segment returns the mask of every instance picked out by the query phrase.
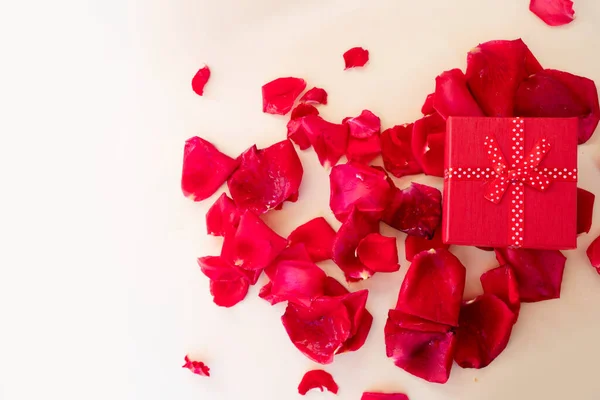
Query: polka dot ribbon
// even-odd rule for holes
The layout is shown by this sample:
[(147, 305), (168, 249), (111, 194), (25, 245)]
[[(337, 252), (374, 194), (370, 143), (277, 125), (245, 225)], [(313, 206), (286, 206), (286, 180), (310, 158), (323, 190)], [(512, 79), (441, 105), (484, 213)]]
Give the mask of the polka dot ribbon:
[(539, 165), (551, 148), (550, 144), (544, 139), (536, 143), (533, 149), (529, 154), (525, 156), (524, 141), (524, 132), (525, 125), (522, 119), (512, 119), (510, 164), (507, 163), (493, 135), (486, 137), (484, 144), (488, 157), (492, 163), (492, 167), (482, 168), (448, 168), (445, 174), (445, 179), (472, 180), (483, 180), (487, 182), (484, 197), (495, 204), (499, 204), (506, 191), (510, 191), (510, 237), (512, 246), (520, 247), (523, 243), (525, 194), (524, 189), (525, 185), (540, 191), (546, 191), (554, 180), (577, 182), (577, 170), (564, 168), (539, 168)]

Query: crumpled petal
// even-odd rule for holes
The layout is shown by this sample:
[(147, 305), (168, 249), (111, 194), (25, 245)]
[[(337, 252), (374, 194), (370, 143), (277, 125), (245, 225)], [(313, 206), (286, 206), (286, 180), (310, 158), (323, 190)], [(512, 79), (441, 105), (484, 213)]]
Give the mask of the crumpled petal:
[(357, 249), (357, 255), (360, 261), (368, 268), (375, 272), (394, 272), (399, 270), (400, 266), (398, 262), (398, 255), (396, 237), (387, 237), (377, 233), (371, 233), (363, 238), (359, 243)]
[(420, 165), (413, 154), (412, 146), (411, 144), (412, 140), (413, 124), (406, 124), (402, 125), (398, 125), (383, 131), (381, 135), (381, 151), (385, 169), (398, 178), (405, 176), (418, 174), (422, 172)]
[(520, 301), (518, 284), (516, 276), (512, 268), (508, 265), (504, 265), (490, 270), (481, 275), (480, 279), (484, 293), (494, 295), (504, 302), (514, 314), (516, 319), (518, 316), (520, 308)]
[(344, 60), (345, 64), (345, 69), (364, 66), (369, 60), (369, 51), (361, 47), (355, 47), (346, 51), (343, 55)]
[(589, 233), (592, 224), (594, 204), (595, 200), (595, 195), (587, 190), (581, 188), (577, 188), (577, 234), (585, 233)]
[(230, 229), (236, 230), (239, 220), (240, 214), (232, 199), (230, 199), (224, 192), (209, 209), (206, 215), (206, 226), (208, 235), (223, 236)]
[(210, 292), (213, 297), (213, 300), (216, 305), (223, 307), (232, 307), (241, 301), (246, 297), (249, 287), (250, 282), (246, 279), (237, 279), (230, 281), (210, 281)]
[(208, 81), (210, 77), (210, 70), (208, 66), (205, 65), (199, 69), (193, 78), (191, 83), (193, 91), (200, 96), (204, 95), (203, 94), (204, 88)]
[(537, 250), (517, 248), (505, 248), (503, 249), (495, 249), (496, 257), (501, 265), (506, 264), (511, 266), (517, 278), (519, 293), (521, 302), (534, 302), (557, 298), (559, 298), (566, 258), (560, 251), (554, 250)]
[(528, 76), (541, 70), (539, 63), (522, 40), (518, 39), (512, 41), (500, 40), (483, 43), (468, 52), (466, 76), (468, 86), (473, 96), (484, 113), (490, 117), (508, 117), (514, 115), (514, 98), (519, 86)]
[(361, 348), (365, 342), (372, 326), (373, 318), (366, 308), (365, 309), (368, 296), (368, 290), (361, 290), (353, 293), (347, 293), (341, 297), (344, 305), (347, 308), (351, 322), (351, 329), (349, 337), (337, 351), (336, 354), (355, 351)]
[(465, 284), (466, 270), (458, 258), (447, 250), (438, 249), (420, 253), (416, 255), (407, 272), (399, 293), (396, 309), (410, 315), (438, 323), (453, 326), (457, 326)]
[(197, 136), (187, 140), (184, 148), (183, 167), (181, 185), (182, 190), (185, 196), (195, 201), (200, 201), (206, 199), (216, 192), (219, 187), (225, 182), (238, 166), (239, 162), (222, 153), (213, 145), (209, 142)]
[(302, 103), (317, 104), (321, 104), (326, 105), (327, 103), (328, 94), (323, 88), (314, 87), (309, 90), (300, 98), (300, 102)]
[(441, 192), (436, 188), (420, 184), (413, 182), (407, 189), (395, 189), (394, 194), (382, 218), (384, 222), (392, 227), (410, 235), (428, 238), (432, 238), (436, 229), (440, 223), (442, 210), (441, 209)]
[(361, 397), (361, 400), (409, 400), (408, 396), (404, 394), (400, 393), (390, 393), (370, 392), (364, 392)]
[(289, 245), (300, 243), (304, 244), (309, 255), (313, 262), (317, 262), (331, 259), (332, 255), (332, 246), (335, 235), (335, 231), (323, 217), (318, 217), (309, 221), (295, 229), (288, 237)]
[(300, 119), (302, 125), (301, 127), (318, 156), (321, 165), (335, 165), (346, 152), (348, 141), (348, 129), (346, 124), (336, 124), (326, 121), (318, 115), (308, 115)]
[(197, 259), (202, 272), (210, 279), (210, 290), (214, 303), (223, 307), (231, 307), (244, 299), (248, 291), (250, 283), (256, 283), (250, 281), (251, 279), (244, 271), (230, 264), (220, 256), (208, 256)]
[(195, 374), (208, 377), (210, 376), (210, 368), (200, 361), (194, 361), (190, 360), (189, 356), (187, 354), (185, 357), (185, 363), (182, 367), (182, 368), (186, 368), (188, 369)]
[(437, 228), (435, 231), (432, 239), (430, 239), (423, 237), (408, 235), (405, 240), (405, 254), (407, 261), (412, 261), (415, 255), (423, 251), (426, 251), (432, 249), (447, 249), (451, 246), (443, 243), (442, 238), (441, 229)]
[(586, 251), (586, 254), (592, 266), (597, 270), (598, 274), (600, 274), (600, 237), (598, 237), (592, 242)]
[(391, 199), (392, 191), (388, 183), (386, 174), (382, 171), (378, 169), (358, 163), (347, 163), (338, 165), (333, 167), (330, 174), (330, 207), (336, 218), (343, 223), (354, 206), (359, 211), (369, 215), (375, 219), (379, 219), (382, 215)]
[(303, 127), (301, 118), (307, 115), (319, 115), (319, 112), (317, 108), (310, 104), (304, 103), (299, 103), (292, 111), (290, 120), (287, 125), (287, 137), (299, 146), (301, 150), (305, 150), (311, 146), (310, 142)]
[(569, 117), (579, 117), (579, 124), (578, 143), (582, 144), (588, 141), (594, 132), (600, 120), (600, 108), (597, 89), (595, 84), (592, 80), (565, 72), (551, 69), (545, 69), (529, 77), (521, 83), (515, 97), (515, 111), (519, 116), (528, 117), (552, 117), (556, 118)]
[(421, 109), (421, 111), (423, 115), (427, 115), (431, 114), (435, 112), (434, 103), (434, 101), (435, 93), (428, 94)]
[(436, 78), (436, 88), (433, 101), (433, 105), (436, 111), (445, 119), (451, 116), (485, 116), (469, 90), (467, 86), (465, 75), (460, 69), (453, 69), (444, 72)]
[(530, 0), (530, 11), (532, 12), (550, 26), (560, 26), (565, 25), (573, 21), (574, 19), (573, 1), (569, 0)]
[(456, 332), (456, 347), (454, 359), (462, 368), (472, 368), (481, 369), (490, 364), (507, 346), (515, 319), (514, 315), (507, 305), (499, 298), (491, 294), (483, 294), (472, 300), (464, 303), (461, 309), (459, 325)]
[(289, 301), (298, 303), (309, 306), (311, 301), (324, 294), (324, 287), (326, 275), (318, 266), (311, 262), (291, 260), (279, 262), (272, 282), (270, 293), (280, 301)]
[(426, 116), (416, 121), (413, 125), (411, 143), (413, 154), (415, 159), (425, 174), (434, 176), (443, 177), (444, 169), (444, 157), (446, 122), (437, 112)]
[(346, 118), (343, 122), (348, 125), (350, 136), (360, 139), (364, 139), (380, 133), (381, 127), (381, 123), (380, 118), (368, 110), (363, 110), (360, 115), (356, 117)]
[(262, 86), (263, 108), (263, 112), (271, 114), (277, 114), (284, 115), (288, 113), (292, 108), (295, 100), (306, 87), (306, 83), (302, 78), (288, 77), (278, 78)]
[(300, 395), (305, 395), (309, 390), (317, 388), (322, 392), (326, 389), (332, 393), (337, 394), (338, 390), (338, 386), (334, 380), (331, 374), (323, 370), (319, 369), (317, 370), (313, 370), (306, 372), (301, 381), (298, 387), (298, 391)]
[(366, 164), (370, 163), (374, 159), (381, 153), (381, 142), (380, 135), (374, 135), (364, 139), (360, 139), (350, 136), (348, 141), (348, 145), (346, 150), (346, 154), (348, 161)]
[(292, 143), (287, 139), (264, 149), (258, 150), (253, 146), (240, 156), (241, 164), (228, 181), (228, 186), (232, 197), (239, 210), (249, 210), (261, 214), (278, 207), (285, 201), (296, 201), (299, 187), (303, 176), (303, 167)]

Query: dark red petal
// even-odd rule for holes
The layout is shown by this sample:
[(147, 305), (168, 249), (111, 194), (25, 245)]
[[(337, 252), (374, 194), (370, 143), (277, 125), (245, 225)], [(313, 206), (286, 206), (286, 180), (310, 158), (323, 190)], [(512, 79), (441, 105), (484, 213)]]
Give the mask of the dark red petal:
[(411, 144), (414, 157), (425, 174), (434, 176), (443, 177), (444, 163), (445, 130), (446, 126), (445, 121), (437, 112), (419, 119), (415, 122), (412, 130)]
[(360, 242), (357, 248), (357, 255), (360, 261), (368, 268), (375, 272), (394, 272), (399, 270), (400, 266), (398, 262), (398, 254), (396, 241), (396, 237), (387, 237), (377, 233), (371, 233), (363, 238)]
[(416, 255), (406, 274), (399, 293), (396, 309), (408, 314), (437, 323), (454, 326), (458, 325), (459, 312), (465, 285), (466, 271), (460, 260), (447, 250), (439, 249), (420, 253)]
[(303, 103), (307, 103), (322, 104), (327, 105), (327, 100), (328, 94), (323, 88), (314, 87), (309, 90), (301, 97), (300, 102)]
[(347, 145), (346, 155), (349, 161), (367, 164), (377, 157), (381, 152), (381, 141), (379, 135), (374, 135), (365, 139), (358, 139), (354, 137), (349, 137), (348, 146)]
[(591, 243), (586, 252), (588, 258), (592, 266), (597, 269), (598, 274), (600, 274), (600, 237), (598, 237)]
[(205, 65), (206, 66), (201, 67), (195, 75), (192, 80), (192, 88), (194, 92), (200, 96), (204, 95), (203, 94), (204, 88), (210, 77), (210, 71), (209, 67)]
[(319, 113), (318, 109), (314, 106), (310, 104), (304, 103), (300, 103), (293, 109), (291, 115), (290, 119), (293, 120), (299, 119), (305, 116), (310, 115), (319, 115)]
[(526, 117), (579, 117), (580, 121), (578, 140), (579, 144), (587, 142), (594, 132), (600, 119), (600, 108), (597, 89), (593, 80), (557, 70), (546, 69), (531, 76), (519, 86), (515, 99), (515, 111), (518, 115)]
[(224, 193), (223, 193), (209, 209), (206, 215), (206, 226), (208, 235), (220, 236), (224, 236), (226, 231), (230, 229), (236, 230), (239, 221), (240, 215), (233, 201)]
[(305, 395), (309, 390), (317, 388), (322, 392), (326, 389), (330, 392), (337, 394), (338, 390), (338, 386), (334, 380), (331, 374), (323, 370), (313, 370), (306, 372), (301, 381), (298, 387), (298, 391), (300, 395)]
[(341, 164), (333, 167), (330, 174), (330, 208), (338, 220), (343, 222), (354, 206), (359, 211), (369, 215), (375, 219), (379, 219), (385, 210), (390, 200), (392, 192), (388, 183), (386, 174), (380, 170), (358, 163), (349, 163), (347, 164)]
[(324, 295), (329, 297), (342, 296), (349, 293), (348, 289), (347, 289), (338, 281), (334, 278), (328, 276), (325, 281), (324, 288)]
[(494, 295), (506, 303), (506, 304), (517, 318), (520, 308), (520, 302), (518, 285), (516, 275), (510, 266), (506, 265), (490, 270), (481, 275), (480, 279), (484, 292), (485, 293)]
[(313, 262), (317, 262), (332, 258), (332, 253), (331, 255), (333, 240), (335, 236), (335, 232), (333, 229), (323, 217), (319, 217), (313, 219), (298, 227), (288, 236), (288, 240), (291, 246), (297, 243), (303, 243)]
[(581, 188), (577, 188), (577, 233), (589, 233), (592, 223), (595, 198), (594, 194), (585, 190)]
[(572, 22), (574, 18), (573, 1), (569, 0), (530, 0), (530, 10), (548, 25), (553, 26), (561, 26)]
[(485, 115), (492, 117), (508, 117), (514, 115), (514, 97), (521, 82), (530, 75), (537, 72), (539, 64), (521, 39), (510, 41), (498, 40), (481, 44), (468, 53), (466, 75), (468, 87)]
[(369, 60), (369, 51), (360, 47), (354, 47), (345, 52), (343, 56), (345, 63), (345, 69), (364, 66)]
[(317, 108), (309, 104), (303, 103), (299, 103), (292, 111), (290, 120), (287, 125), (287, 137), (299, 146), (302, 151), (310, 147), (310, 143), (302, 124), (301, 118), (307, 115), (319, 115)]
[(250, 211), (246, 211), (241, 217), (237, 230), (226, 234), (222, 249), (221, 255), (225, 261), (235, 266), (248, 270), (259, 270), (268, 266), (287, 246), (287, 240), (278, 235), (270, 228), (257, 216)]
[(373, 318), (371, 314), (365, 309), (368, 295), (368, 290), (361, 290), (356, 292), (344, 294), (341, 298), (343, 303), (346, 307), (351, 321), (351, 332), (349, 338), (345, 341), (343, 345), (335, 354), (338, 354), (355, 351), (361, 348), (365, 342), (372, 326)]
[(405, 124), (403, 125), (398, 125), (383, 131), (381, 135), (381, 151), (385, 169), (398, 178), (408, 175), (414, 175), (422, 172), (420, 165), (414, 157), (411, 144), (412, 140), (413, 124)]
[(456, 348), (454, 359), (462, 368), (483, 368), (490, 364), (507, 346), (515, 319), (514, 314), (502, 300), (492, 294), (483, 294), (475, 299), (467, 302), (461, 308), (460, 318), (456, 336)]
[(364, 392), (361, 397), (361, 400), (409, 400), (408, 396), (404, 394), (400, 393), (390, 393), (370, 392)]
[(518, 284), (520, 298), (521, 302), (534, 302), (551, 299), (559, 298), (563, 274), (566, 258), (560, 251), (554, 250), (537, 250), (525, 249), (507, 248), (505, 249), (496, 249), (496, 256), (500, 264), (509, 264), (512, 268), (516, 276)]
[(435, 112), (434, 105), (434, 101), (435, 93), (428, 94), (421, 109), (421, 111), (423, 115), (427, 115), (431, 114)]
[(186, 141), (184, 149), (183, 166), (181, 186), (185, 196), (195, 201), (200, 201), (205, 199), (214, 194), (219, 187), (225, 182), (238, 166), (238, 161), (233, 159), (222, 153), (213, 145), (209, 142), (199, 137), (192, 137)]
[(244, 299), (247, 294), (249, 286), (249, 281), (245, 278), (239, 278), (239, 279), (228, 281), (210, 281), (210, 291), (213, 296), (214, 303), (223, 307), (232, 307)]
[(346, 151), (348, 140), (348, 127), (344, 124), (336, 124), (326, 121), (320, 117), (315, 115), (309, 115), (300, 119), (304, 133), (315, 150), (320, 161), (321, 165), (335, 165)]
[(451, 116), (484, 116), (484, 115), (468, 88), (465, 76), (460, 69), (453, 69), (442, 73), (436, 79), (436, 89), (433, 102), (435, 110), (445, 119)]
[(360, 139), (364, 139), (380, 133), (381, 127), (381, 123), (380, 118), (368, 110), (363, 110), (359, 116), (345, 119), (344, 122), (348, 125), (349, 131), (350, 136)]
[(303, 167), (292, 144), (288, 139), (258, 151), (254, 145), (240, 156), (241, 164), (228, 181), (228, 186), (232, 197), (239, 210), (249, 210), (259, 214), (264, 213), (279, 206), (285, 201), (295, 201), (303, 175)]
[(292, 108), (295, 100), (306, 87), (306, 83), (303, 79), (290, 77), (276, 79), (262, 86), (263, 108), (263, 112), (271, 114), (279, 114), (284, 115), (288, 113)]
[(357, 281), (369, 278), (374, 273), (361, 262), (355, 254), (360, 240), (369, 234), (379, 231), (379, 221), (353, 208), (350, 214), (340, 227), (334, 239), (333, 246), (333, 261), (344, 271), (347, 281)]
[(208, 377), (210, 376), (210, 368), (200, 361), (192, 361), (186, 354), (185, 359), (185, 363), (182, 367), (182, 368), (186, 368), (188, 369), (195, 374)]
[(432, 249), (447, 249), (451, 246), (443, 243), (442, 238), (441, 229), (435, 229), (434, 235), (432, 239), (410, 235), (407, 236), (405, 240), (405, 253), (407, 261), (412, 261), (415, 255), (423, 251), (426, 251)]
[(489, 247), (475, 246), (479, 249), (485, 251), (494, 251), (494, 248), (493, 247)]
[(271, 294), (277, 298), (282, 300), (291, 301), (309, 306), (312, 300), (324, 294), (324, 287), (326, 275), (318, 266), (311, 262), (286, 260), (279, 263), (272, 281)]
[(439, 225), (441, 217), (441, 194), (439, 190), (435, 188), (413, 182), (408, 188), (401, 190), (396, 188), (392, 199), (384, 213), (382, 220), (387, 224), (394, 228), (411, 235), (428, 238), (432, 238), (436, 229)]

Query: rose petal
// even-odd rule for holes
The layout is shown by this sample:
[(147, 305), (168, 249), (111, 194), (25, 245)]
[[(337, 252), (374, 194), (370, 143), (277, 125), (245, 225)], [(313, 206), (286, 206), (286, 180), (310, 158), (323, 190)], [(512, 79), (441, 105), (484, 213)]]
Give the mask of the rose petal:
[(443, 177), (444, 169), (444, 158), (445, 132), (446, 126), (445, 121), (437, 112), (419, 119), (415, 122), (412, 130), (411, 144), (414, 157), (425, 174), (434, 176)]
[(301, 127), (318, 156), (321, 165), (334, 165), (340, 160), (341, 156), (345, 154), (348, 142), (348, 129), (346, 125), (342, 124), (336, 124), (326, 121), (320, 117), (315, 115), (308, 115), (300, 119), (301, 123)]
[(494, 251), (495, 249), (493, 247), (489, 247), (475, 246), (479, 249), (485, 251)]
[(444, 244), (442, 240), (441, 229), (436, 229), (432, 238), (432, 239), (410, 235), (407, 236), (405, 240), (405, 253), (407, 261), (412, 261), (415, 255), (423, 251), (426, 251), (432, 249), (448, 249), (451, 245)]
[(323, 370), (313, 370), (306, 372), (301, 381), (298, 387), (298, 391), (300, 395), (305, 395), (309, 390), (317, 388), (322, 392), (326, 389), (330, 392), (337, 394), (338, 390), (338, 386), (334, 380), (331, 374)]
[(454, 359), (462, 368), (472, 368), (481, 369), (490, 364), (507, 346), (515, 319), (514, 315), (507, 305), (499, 298), (490, 294), (484, 294), (472, 300), (465, 303), (461, 309), (459, 325), (456, 336), (456, 348)]
[(281, 263), (287, 261), (294, 261), (313, 262), (304, 244), (302, 243), (294, 243), (296, 244), (291, 244), (280, 253), (279, 254), (274, 261), (265, 268), (265, 273), (270, 280), (273, 280), (278, 266)]
[(210, 71), (209, 67), (205, 65), (197, 71), (191, 82), (193, 91), (200, 96), (204, 95), (203, 94), (204, 88), (208, 81), (210, 77)]
[(487, 42), (479, 45), (468, 53), (466, 75), (468, 87), (485, 115), (492, 117), (508, 117), (514, 115), (514, 98), (518, 87), (525, 78), (541, 69), (538, 62), (521, 39), (510, 41), (500, 40)]
[(592, 223), (595, 198), (594, 194), (585, 190), (581, 188), (577, 188), (577, 234), (585, 233), (589, 233)]
[(411, 235), (428, 238), (432, 238), (436, 229), (439, 225), (441, 218), (441, 194), (439, 190), (435, 188), (413, 182), (408, 188), (402, 190), (395, 189), (394, 194), (383, 216), (382, 220), (387, 224), (394, 228)]
[(569, 0), (531, 0), (529, 9), (549, 26), (561, 26), (572, 22), (574, 18), (573, 1)]
[(359, 116), (345, 119), (344, 123), (348, 125), (350, 136), (360, 139), (364, 139), (380, 133), (381, 127), (381, 123), (380, 118), (368, 110), (363, 110)]
[(465, 76), (460, 69), (454, 69), (441, 73), (436, 79), (436, 89), (433, 102), (434, 109), (445, 119), (451, 116), (484, 116), (484, 115), (468, 88)]
[(441, 324), (457, 326), (465, 283), (466, 271), (460, 260), (447, 250), (439, 249), (420, 253), (416, 255), (406, 274), (399, 293), (396, 309), (414, 316)]
[(314, 87), (309, 90), (301, 97), (300, 102), (302, 103), (321, 104), (326, 105), (327, 103), (328, 94), (323, 88)]
[(208, 377), (210, 376), (210, 368), (200, 361), (194, 361), (190, 360), (189, 356), (186, 355), (184, 359), (185, 363), (182, 367), (182, 368), (186, 368), (188, 369), (195, 374)]
[(238, 161), (233, 159), (222, 153), (213, 145), (209, 142), (199, 137), (192, 137), (186, 141), (184, 149), (183, 166), (181, 185), (182, 190), (185, 196), (195, 201), (200, 201), (206, 199), (216, 192), (219, 187), (225, 182), (238, 166)]
[(422, 172), (420, 165), (414, 157), (411, 144), (412, 140), (413, 124), (405, 124), (403, 125), (398, 125), (383, 131), (381, 135), (381, 151), (385, 169), (398, 178), (408, 175), (414, 175)]
[(511, 266), (517, 278), (519, 293), (521, 302), (534, 302), (557, 298), (559, 298), (563, 274), (566, 258), (560, 251), (554, 250), (538, 250), (526, 249), (507, 248), (503, 249), (495, 249), (496, 256), (500, 264), (507, 264)]
[(219, 256), (206, 256), (197, 259), (198, 264), (200, 267), (203, 274), (212, 280), (219, 281), (230, 281), (239, 279), (245, 276), (240, 269), (228, 263), (226, 260)]
[(279, 262), (274, 276), (272, 280), (271, 295), (281, 300), (295, 302), (309, 306), (312, 300), (324, 294), (324, 287), (326, 275), (318, 266), (311, 262), (289, 260)]
[(404, 394), (400, 393), (390, 393), (370, 392), (364, 392), (361, 397), (361, 400), (409, 400), (408, 396)]
[(224, 192), (209, 209), (206, 215), (206, 226), (208, 235), (220, 236), (224, 236), (227, 230), (231, 229), (236, 230), (239, 221), (240, 215), (233, 201)]
[(569, 117), (579, 117), (580, 121), (578, 140), (579, 144), (587, 142), (594, 132), (600, 119), (600, 108), (597, 89), (594, 81), (562, 71), (546, 69), (531, 76), (519, 85), (515, 100), (515, 111), (518, 115), (526, 117), (552, 117), (556, 118)]
[(336, 354), (355, 351), (361, 348), (364, 344), (370, 331), (372, 325), (373, 319), (372, 315), (365, 309), (368, 295), (368, 290), (361, 290), (356, 292), (346, 294), (341, 296), (342, 301), (348, 312), (350, 318), (351, 324), (350, 336), (343, 344), (341, 348), (336, 351)]
[(514, 314), (516, 319), (519, 313), (520, 307), (519, 289), (516, 276), (511, 266), (505, 265), (490, 270), (481, 275), (480, 279), (484, 293), (494, 295), (504, 302)]
[(287, 125), (287, 137), (299, 146), (302, 151), (310, 147), (310, 143), (302, 124), (301, 118), (307, 115), (319, 115), (317, 108), (312, 105), (304, 103), (299, 103), (292, 111), (290, 120)]
[(292, 77), (285, 77), (276, 79), (262, 86), (263, 108), (263, 112), (271, 114), (277, 114), (284, 115), (288, 113), (292, 108), (295, 100), (306, 87), (306, 83), (303, 79)]
[(223, 307), (232, 307), (241, 301), (246, 297), (249, 287), (249, 281), (244, 278), (228, 281), (218, 281), (210, 280), (210, 292), (213, 297), (213, 300), (216, 305)]
[(358, 139), (353, 137), (349, 137), (348, 144), (346, 151), (347, 161), (365, 164), (369, 163), (381, 153), (381, 141), (379, 135), (375, 135), (365, 139)]
[(241, 162), (240, 166), (227, 182), (232, 197), (239, 210), (250, 210), (258, 214), (264, 213), (279, 206), (285, 201), (295, 201), (303, 175), (303, 168), (292, 143), (287, 139), (264, 149), (258, 150), (253, 146), (240, 156)]
[(591, 243), (586, 252), (586, 254), (592, 266), (597, 269), (598, 274), (600, 274), (600, 237), (598, 237)]
[(343, 54), (345, 65), (345, 69), (364, 66), (369, 60), (369, 51), (360, 47), (355, 47), (350, 49)]
[(371, 233), (363, 238), (359, 243), (357, 249), (357, 255), (360, 261), (368, 268), (375, 272), (394, 272), (399, 270), (400, 266), (398, 262), (398, 253), (397, 249), (396, 238), (383, 236), (378, 233)]
[(431, 114), (435, 112), (434, 105), (434, 101), (435, 93), (428, 94), (421, 109), (421, 111), (423, 115), (427, 115)]
[(332, 258), (332, 246), (335, 235), (335, 231), (333, 229), (323, 217), (319, 217), (313, 219), (298, 227), (288, 236), (288, 240), (291, 246), (297, 243), (303, 243), (313, 262), (323, 261)]

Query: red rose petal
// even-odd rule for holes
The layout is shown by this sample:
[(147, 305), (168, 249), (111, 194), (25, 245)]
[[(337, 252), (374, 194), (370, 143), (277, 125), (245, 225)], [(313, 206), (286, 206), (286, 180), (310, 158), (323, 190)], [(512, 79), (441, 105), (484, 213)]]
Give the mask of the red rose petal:
[(354, 47), (345, 52), (343, 56), (345, 63), (345, 69), (364, 66), (369, 60), (369, 51), (360, 47)]
[(382, 220), (387, 224), (394, 228), (411, 235), (432, 238), (436, 229), (439, 225), (441, 217), (441, 194), (439, 190), (435, 188), (413, 182), (408, 188), (402, 190), (395, 189), (394, 194), (385, 212)]
[(206, 66), (201, 67), (195, 75), (192, 80), (192, 88), (194, 92), (200, 96), (204, 95), (203, 94), (204, 88), (210, 77), (210, 71), (209, 67), (205, 65)]
[(318, 109), (314, 106), (310, 104), (304, 103), (300, 103), (293, 109), (291, 115), (290, 119), (293, 120), (299, 119), (305, 116), (310, 115), (319, 115), (319, 113)]
[(421, 111), (423, 115), (427, 115), (431, 114), (435, 112), (434, 105), (434, 101), (435, 93), (428, 94), (421, 109)]
[(240, 215), (233, 201), (224, 192), (209, 209), (206, 215), (206, 226), (208, 235), (220, 236), (224, 236), (227, 230), (231, 229), (236, 230), (239, 221)]
[(451, 116), (484, 116), (484, 115), (468, 88), (465, 76), (460, 69), (454, 69), (441, 73), (436, 79), (436, 89), (433, 102), (434, 109), (445, 119)]
[(594, 81), (562, 71), (546, 69), (531, 76), (519, 85), (515, 100), (515, 111), (518, 115), (526, 117), (579, 117), (580, 121), (578, 140), (579, 144), (587, 142), (594, 132), (600, 120), (600, 108), (597, 89)]
[(301, 150), (305, 150), (311, 146), (310, 142), (303, 127), (301, 118), (307, 115), (319, 115), (317, 108), (310, 104), (300, 103), (292, 111), (290, 120), (287, 125), (287, 137), (299, 146)]
[(258, 277), (252, 282), (250, 277), (240, 269), (230, 264), (221, 257), (215, 256), (208, 256), (197, 259), (202, 271), (210, 280), (210, 290), (214, 303), (223, 307), (230, 307), (238, 303), (245, 298), (250, 284), (255, 283)]
[(510, 266), (506, 265), (490, 270), (481, 275), (480, 279), (484, 293), (494, 295), (506, 303), (506, 304), (517, 318), (520, 308), (520, 303), (519, 290), (516, 275)]
[(228, 181), (228, 186), (232, 197), (237, 207), (243, 210), (250, 210), (258, 214), (264, 213), (279, 206), (285, 201), (295, 201), (303, 175), (303, 168), (292, 143), (287, 139), (264, 149), (258, 150), (253, 146), (240, 156), (241, 162), (240, 167), (233, 174)]
[(314, 87), (309, 90), (301, 97), (300, 101), (301, 103), (320, 104), (326, 105), (327, 103), (328, 94), (323, 88)]
[(507, 346), (515, 319), (514, 314), (502, 300), (492, 294), (484, 294), (472, 300), (465, 303), (461, 309), (459, 324), (456, 336), (456, 350), (454, 356), (455, 361), (463, 368), (472, 368), (481, 369), (490, 364)]
[(600, 274), (600, 237), (598, 237), (591, 243), (586, 252), (588, 258), (592, 266), (597, 269), (598, 274)]
[(550, 26), (561, 26), (572, 22), (574, 18), (573, 1), (569, 0), (530, 0), (530, 11), (532, 12)]
[(420, 165), (414, 157), (411, 144), (412, 140), (413, 124), (405, 124), (392, 127), (383, 131), (381, 135), (381, 151), (385, 169), (395, 176), (399, 178), (404, 176), (417, 174), (422, 172)]
[(324, 287), (326, 275), (318, 266), (311, 262), (286, 260), (279, 263), (272, 281), (270, 294), (281, 300), (295, 302), (309, 306), (312, 300), (324, 294)]
[(335, 235), (335, 231), (322, 216), (309, 221), (295, 229), (288, 237), (290, 245), (302, 243), (305, 247), (313, 262), (323, 261), (332, 258), (332, 246)]
[(213, 145), (209, 142), (199, 137), (192, 137), (186, 141), (184, 149), (183, 166), (181, 185), (182, 190), (185, 196), (195, 201), (200, 201), (206, 199), (216, 192), (219, 187), (225, 182), (238, 166), (238, 161), (233, 159), (222, 153)]
[(245, 276), (240, 269), (228, 263), (226, 260), (219, 256), (206, 256), (204, 257), (198, 258), (197, 262), (205, 276), (212, 280), (219, 281), (227, 281), (236, 280)]
[(341, 296), (349, 293), (348, 289), (347, 289), (338, 281), (334, 278), (328, 276), (325, 281), (324, 288), (324, 295), (330, 297)]
[(186, 354), (185, 359), (185, 363), (182, 367), (182, 368), (186, 368), (188, 369), (195, 374), (208, 377), (210, 376), (210, 368), (203, 363), (204, 362), (196, 361), (192, 361)]
[(363, 110), (359, 116), (344, 119), (344, 123), (348, 125), (350, 136), (360, 139), (364, 139), (380, 133), (381, 127), (381, 123), (380, 118), (368, 110)]
[(437, 112), (419, 119), (415, 122), (412, 130), (411, 144), (414, 157), (425, 174), (434, 176), (443, 177), (444, 169), (444, 158), (445, 132), (446, 126), (445, 121)]
[(306, 87), (306, 83), (303, 79), (290, 77), (276, 79), (262, 86), (263, 108), (263, 112), (271, 114), (277, 114), (284, 115), (288, 113), (292, 108), (295, 100)]
[(439, 249), (420, 253), (416, 255), (406, 274), (399, 293), (396, 309), (414, 316), (441, 324), (457, 326), (465, 283), (466, 271), (460, 260), (447, 250)]
[(371, 314), (365, 309), (368, 295), (368, 290), (361, 290), (356, 292), (346, 294), (341, 297), (342, 301), (348, 312), (350, 318), (351, 324), (350, 336), (343, 344), (341, 348), (336, 351), (336, 354), (355, 351), (361, 348), (365, 342), (372, 326), (373, 318)]
[(308, 115), (300, 119), (301, 123), (301, 127), (318, 156), (321, 165), (335, 165), (346, 151), (349, 136), (347, 125), (343, 124), (336, 124), (326, 121), (320, 117), (315, 115)]
[(400, 393), (390, 393), (370, 392), (364, 392), (361, 397), (361, 400), (409, 400), (408, 396), (404, 394)]
[(216, 305), (223, 307), (232, 307), (241, 301), (246, 297), (249, 287), (249, 281), (246, 279), (236, 279), (238, 280), (226, 281), (210, 281), (210, 292), (213, 297), (213, 300)]
[(348, 144), (346, 151), (347, 161), (365, 164), (369, 163), (381, 153), (381, 141), (379, 135), (375, 135), (364, 139), (358, 139), (354, 137), (349, 137)]
[(589, 233), (592, 224), (594, 204), (595, 200), (595, 195), (592, 193), (580, 188), (577, 188), (577, 234), (585, 233)]
[(363, 238), (359, 243), (357, 249), (357, 255), (360, 261), (368, 268), (375, 272), (394, 272), (399, 270), (400, 266), (398, 262), (398, 255), (396, 237), (387, 237), (377, 233), (371, 233)]
[(508, 248), (504, 249), (496, 249), (496, 256), (500, 264), (507, 264), (511, 266), (517, 278), (519, 293), (521, 302), (534, 302), (557, 298), (559, 298), (563, 274), (566, 258), (560, 251), (552, 250), (537, 250), (525, 249)]
[(466, 75), (468, 87), (485, 115), (492, 117), (506, 117), (514, 115), (514, 99), (517, 89), (523, 80), (540, 69), (539, 64), (521, 39), (510, 41), (492, 41), (481, 44), (468, 53)]
[(300, 395), (305, 395), (309, 390), (317, 388), (322, 392), (326, 389), (332, 393), (337, 394), (338, 390), (338, 386), (334, 380), (331, 374), (323, 370), (313, 370), (306, 372), (301, 381), (298, 387), (298, 391)]
[(444, 244), (442, 240), (441, 229), (436, 229), (432, 238), (432, 239), (410, 235), (407, 236), (405, 240), (405, 253), (407, 261), (412, 261), (415, 255), (423, 251), (426, 251), (432, 249), (448, 249), (451, 245)]
[(489, 247), (475, 246), (479, 249), (483, 251), (493, 251), (496, 250), (492, 247)]
[(313, 262), (304, 244), (302, 243), (298, 243), (296, 244), (291, 244), (286, 248), (277, 256), (275, 260), (264, 269), (265, 273), (270, 280), (273, 280), (279, 263), (287, 261), (294, 261)]

